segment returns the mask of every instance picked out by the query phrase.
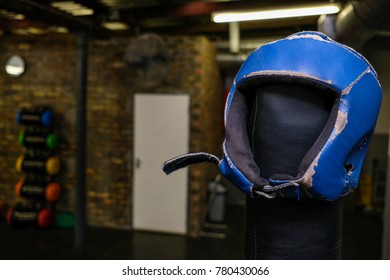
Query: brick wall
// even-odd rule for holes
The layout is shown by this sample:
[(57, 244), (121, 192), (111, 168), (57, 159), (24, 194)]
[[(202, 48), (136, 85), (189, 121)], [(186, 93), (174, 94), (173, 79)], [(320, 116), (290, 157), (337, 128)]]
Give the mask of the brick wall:
[[(5, 200), (10, 205), (14, 204), (14, 194), (15, 186), (21, 175), (16, 172), (15, 167), (16, 158), (24, 151), (17, 143), (17, 137), (21, 128), (16, 123), (16, 114), (22, 106), (46, 105), (51, 106), (56, 114), (57, 130), (60, 136), (60, 147), (58, 155), (61, 160), (63, 168), (58, 178), (64, 190), (59, 209), (74, 209), (75, 161), (75, 94), (76, 90), (75, 73), (77, 62), (77, 51), (74, 47), (75, 41), (72, 36), (50, 38), (46, 37), (16, 37), (3, 37), (0, 44), (0, 61), (1, 65), (0, 74), (0, 166), (0, 198)], [(8, 76), (5, 72), (4, 67), (7, 60), (12, 54), (18, 54), (25, 58), (27, 66), (26, 73), (17, 78)]]
[[(134, 78), (124, 63), (124, 53), (130, 38), (114, 38), (110, 40), (91, 40), (89, 48), (88, 81), (87, 142), (87, 168), (88, 224), (98, 226), (131, 228), (132, 158), (132, 124), (133, 104), (132, 93), (143, 90), (142, 85), (135, 83)], [(15, 170), (15, 161), (23, 149), (16, 144), (19, 128), (15, 121), (15, 114), (21, 106), (36, 105), (50, 105), (57, 115), (58, 130), (61, 140), (59, 155), (62, 161), (63, 169), (58, 178), (64, 188), (64, 193), (58, 205), (59, 210), (74, 211), (75, 198), (75, 146), (77, 67), (77, 54), (76, 39), (73, 35), (52, 36), (27, 37), (23, 36), (3, 37), (0, 46), (0, 62), (3, 66), (11, 54), (18, 54), (26, 58), (27, 70), (23, 76), (16, 78), (7, 76), (4, 70), (0, 70), (0, 169), (0, 198), (14, 204), (14, 187), (20, 176)], [(222, 137), (222, 88), (218, 71), (215, 61), (215, 50), (205, 37), (166, 37), (169, 66), (167, 75), (158, 86), (147, 90), (150, 92), (189, 93), (191, 97), (191, 134), (190, 151), (205, 151), (220, 154)], [(210, 165), (199, 165), (190, 167), (189, 205), (189, 234), (194, 237), (199, 234), (201, 220), (208, 181), (216, 175), (217, 169)]]

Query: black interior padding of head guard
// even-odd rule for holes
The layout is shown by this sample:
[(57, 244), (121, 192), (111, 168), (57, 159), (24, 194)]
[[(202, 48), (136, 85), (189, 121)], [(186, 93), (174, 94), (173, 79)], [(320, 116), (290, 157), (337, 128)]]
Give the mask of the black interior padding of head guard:
[[(237, 87), (229, 114), (229, 120), (234, 119), (235, 125), (245, 125), (245, 129), (236, 129), (236, 143), (232, 145), (227, 144), (232, 160), (241, 171), (255, 184), (265, 184), (269, 178), (284, 180), (297, 179), (303, 176), (330, 136), (334, 126), (338, 110), (339, 94), (334, 90), (324, 85), (308, 81), (299, 81), (288, 78), (282, 81), (279, 76), (277, 83), (269, 79), (265, 82), (253, 80), (249, 83)], [(232, 135), (227, 135), (227, 142)]]

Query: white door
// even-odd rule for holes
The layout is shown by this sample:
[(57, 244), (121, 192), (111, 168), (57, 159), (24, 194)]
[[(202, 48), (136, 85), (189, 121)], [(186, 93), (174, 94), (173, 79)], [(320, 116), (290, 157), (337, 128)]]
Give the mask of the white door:
[(133, 193), (133, 229), (185, 234), (187, 230), (187, 201), (188, 173), (187, 168), (178, 171), (168, 176), (162, 171), (162, 164), (167, 160), (178, 155), (188, 153), (189, 141), (189, 113), (190, 99), (188, 95), (166, 94), (135, 94), (134, 107), (134, 160)]

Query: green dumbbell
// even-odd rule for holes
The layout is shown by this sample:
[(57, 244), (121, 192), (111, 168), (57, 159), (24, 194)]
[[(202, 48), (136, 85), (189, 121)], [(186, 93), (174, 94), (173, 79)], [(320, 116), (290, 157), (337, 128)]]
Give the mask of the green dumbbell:
[(52, 150), (57, 148), (58, 144), (58, 138), (59, 140), (58, 134), (53, 132), (49, 133), (41, 132), (28, 131), (24, 131), (19, 134), (18, 139), (19, 144), (27, 148), (46, 148)]

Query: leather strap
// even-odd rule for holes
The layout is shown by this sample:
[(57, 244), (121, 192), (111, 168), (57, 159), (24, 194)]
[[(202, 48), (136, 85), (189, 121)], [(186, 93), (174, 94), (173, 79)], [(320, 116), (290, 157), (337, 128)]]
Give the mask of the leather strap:
[(164, 163), (162, 168), (164, 172), (168, 175), (173, 172), (177, 170), (185, 167), (189, 165), (194, 164), (206, 162), (210, 162), (216, 164), (217, 166), (220, 162), (220, 159), (214, 155), (207, 153), (201, 152), (197, 152), (199, 153), (192, 153), (186, 154), (173, 158), (169, 160)]

